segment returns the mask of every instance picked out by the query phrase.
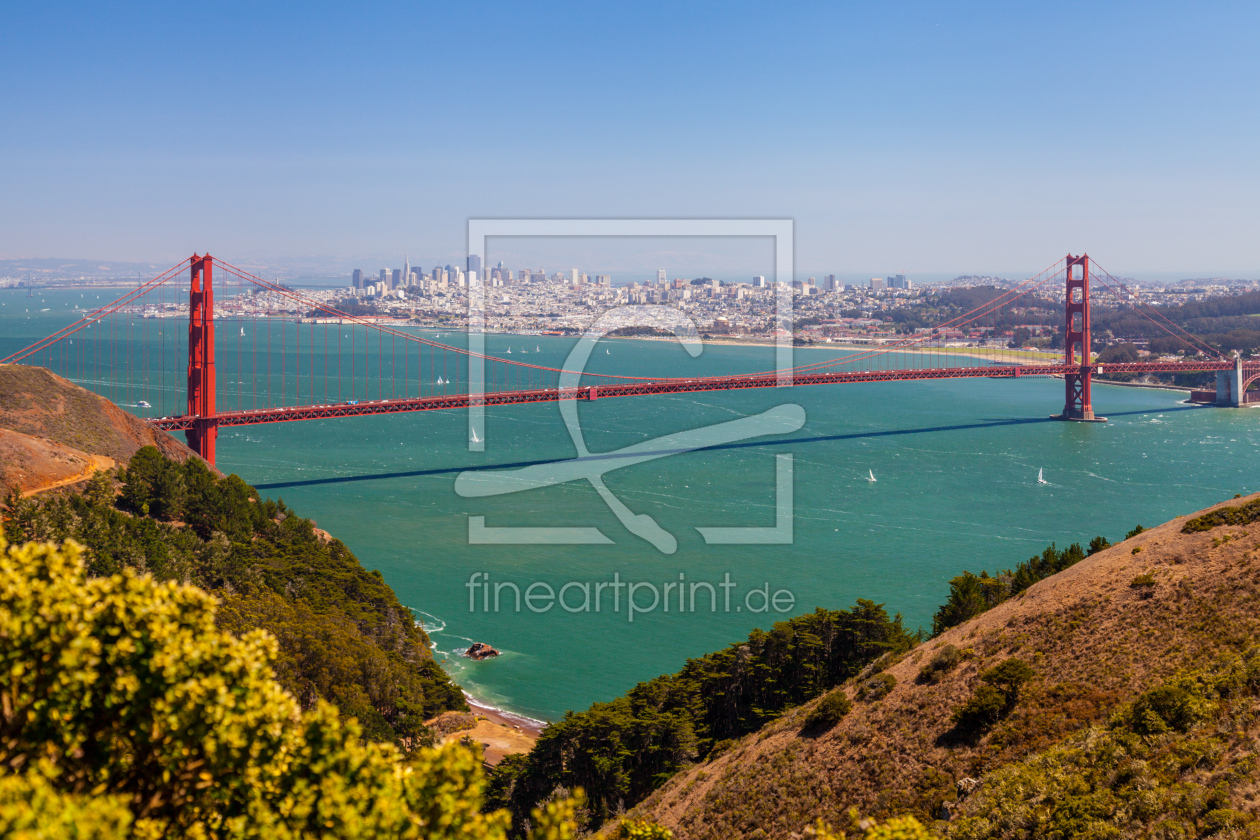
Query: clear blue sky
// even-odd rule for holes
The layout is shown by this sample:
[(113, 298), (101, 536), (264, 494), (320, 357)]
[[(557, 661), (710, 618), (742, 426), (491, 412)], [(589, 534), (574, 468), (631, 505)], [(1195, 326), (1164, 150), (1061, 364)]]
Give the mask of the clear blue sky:
[(1073, 3), (647, 4), (218, 3), (5, 3), (0, 18), (0, 255), (173, 261), (196, 249), (243, 261), (317, 256), (366, 262), (407, 252), (423, 264), (459, 258), (469, 216), (745, 216), (795, 218), (798, 273), (1034, 272), (1068, 251), (1089, 251), (1114, 273), (1186, 272), (1260, 276), (1260, 4)]

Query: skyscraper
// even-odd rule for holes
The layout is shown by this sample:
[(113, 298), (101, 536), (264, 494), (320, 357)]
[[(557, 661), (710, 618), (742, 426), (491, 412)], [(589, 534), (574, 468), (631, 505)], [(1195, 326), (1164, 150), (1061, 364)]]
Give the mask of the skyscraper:
[(355, 289), (363, 289), (363, 273), (361, 269), (355, 269), (352, 276), (352, 284)]
[(762, 288), (766, 287), (766, 278), (763, 276), (754, 276), (752, 279), (752, 285), (755, 287)]
[(667, 279), (667, 271), (664, 269), (657, 269), (657, 282), (660, 284), (666, 283)]
[(470, 254), (467, 258), (467, 271), (480, 274), (481, 270), (481, 259), (480, 255), (474, 254)]
[(401, 281), (399, 285), (404, 286), (410, 285), (410, 277), (411, 271), (409, 261), (409, 259), (405, 254), (404, 265), (401, 275)]

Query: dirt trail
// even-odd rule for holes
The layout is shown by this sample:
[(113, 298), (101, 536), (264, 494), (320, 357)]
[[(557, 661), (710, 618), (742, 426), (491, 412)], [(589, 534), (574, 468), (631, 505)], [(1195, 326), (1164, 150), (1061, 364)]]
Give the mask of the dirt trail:
[(59, 480), (38, 488), (23, 491), (21, 497), (25, 498), (50, 490), (79, 483), (90, 478), (99, 471), (113, 469), (116, 465), (115, 460), (105, 455), (84, 455), (91, 460), (78, 475), (72, 477)]

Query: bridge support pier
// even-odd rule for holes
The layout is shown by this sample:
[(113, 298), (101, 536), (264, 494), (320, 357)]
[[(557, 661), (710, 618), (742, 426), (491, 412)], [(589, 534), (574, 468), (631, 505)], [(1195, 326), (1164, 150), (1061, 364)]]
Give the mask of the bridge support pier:
[(1096, 417), (1093, 411), (1091, 397), (1091, 379), (1092, 375), (1089, 288), (1089, 259), (1087, 255), (1075, 257), (1069, 254), (1066, 258), (1066, 286), (1065, 365), (1076, 365), (1076, 356), (1079, 347), (1080, 359), (1080, 372), (1065, 374), (1065, 406), (1063, 412), (1057, 419), (1081, 422), (1106, 422), (1106, 418)]
[(1216, 371), (1216, 405), (1220, 407), (1239, 407), (1243, 405), (1244, 395), (1244, 382), (1241, 357), (1235, 359), (1235, 367), (1231, 370)]
[(215, 401), (216, 384), (214, 344), (213, 301), (213, 258), (208, 254), (202, 257), (193, 254), (191, 269), (189, 342), (187, 381), (187, 413), (196, 419), (193, 426), (185, 432), (188, 446), (210, 464), (214, 466), (217, 437), (217, 421)]

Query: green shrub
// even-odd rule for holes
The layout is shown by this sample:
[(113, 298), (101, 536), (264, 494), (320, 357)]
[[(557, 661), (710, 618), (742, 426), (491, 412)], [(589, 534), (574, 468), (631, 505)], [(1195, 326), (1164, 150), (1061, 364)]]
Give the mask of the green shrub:
[(1217, 808), (1204, 815), (1201, 823), (1205, 835), (1212, 836), (1226, 831), (1239, 829), (1254, 823), (1256, 819), (1247, 813), (1227, 808)]
[(1183, 526), (1182, 533), (1192, 533), (1206, 531), (1222, 525), (1245, 525), (1257, 521), (1260, 517), (1260, 500), (1255, 500), (1241, 505), (1223, 507), (1202, 516), (1190, 520)]
[(952, 722), (960, 729), (969, 732), (984, 732), (998, 722), (1006, 713), (1007, 701), (1005, 695), (991, 685), (983, 684), (978, 687), (970, 698), (953, 713)]
[(804, 723), (804, 729), (828, 729), (832, 727), (851, 711), (852, 704), (844, 690), (838, 688), (825, 695), (808, 715)]
[(1101, 536), (1097, 536), (1091, 540), (1088, 547), (1088, 555), (1091, 556), (1098, 553), (1111, 546), (1108, 540)]
[(980, 680), (996, 687), (1013, 702), (1017, 699), (1019, 691), (1024, 684), (1036, 676), (1036, 672), (1028, 664), (1017, 658), (1008, 658), (998, 665), (985, 671), (980, 674)]
[(889, 673), (879, 673), (859, 684), (856, 694), (857, 700), (871, 702), (879, 700), (888, 695), (896, 685), (896, 679)]
[(1142, 694), (1134, 702), (1132, 712), (1132, 728), (1140, 734), (1147, 735), (1160, 734), (1172, 730), (1184, 732), (1198, 720), (1200, 715), (1196, 707), (1194, 694), (1182, 685), (1164, 685)]
[[(0, 837), (315, 837), (504, 840), (508, 814), (481, 811), (482, 773), (478, 756), (459, 746), (416, 750), (407, 762), (394, 746), (362, 742), (361, 729), (324, 702), (307, 712), (272, 677), (276, 640), (259, 630), (238, 638), (215, 627), (216, 599), (201, 590), (126, 570), (111, 577), (88, 579), (81, 547), (70, 541), (59, 549), (47, 543), (8, 548), (0, 536), (0, 690), (4, 700), (4, 737), (0, 741), (0, 767), (22, 769), (25, 776), (0, 775)], [(572, 837), (572, 801), (564, 800), (538, 816), (539, 836), (554, 840)]]
[(939, 681), (943, 675), (958, 665), (964, 658), (962, 652), (953, 645), (946, 644), (940, 648), (920, 671), (917, 680), (921, 684), (933, 684)]
[(1152, 574), (1148, 572), (1137, 576), (1130, 582), (1129, 587), (1142, 591), (1145, 594), (1149, 594), (1158, 583)]
[(1133, 529), (1126, 534), (1125, 539), (1126, 540), (1130, 539), (1142, 533), (1146, 530), (1143, 526), (1139, 524)]
[(1026, 663), (1016, 658), (1010, 658), (980, 674), (981, 683), (970, 698), (953, 713), (952, 720), (959, 733), (975, 735), (986, 731), (1007, 715), (1017, 703), (1022, 686), (1035, 676), (1035, 671)]
[(643, 820), (631, 820), (627, 819), (620, 822), (615, 833), (609, 840), (673, 840), (674, 836), (670, 830), (654, 822)]

